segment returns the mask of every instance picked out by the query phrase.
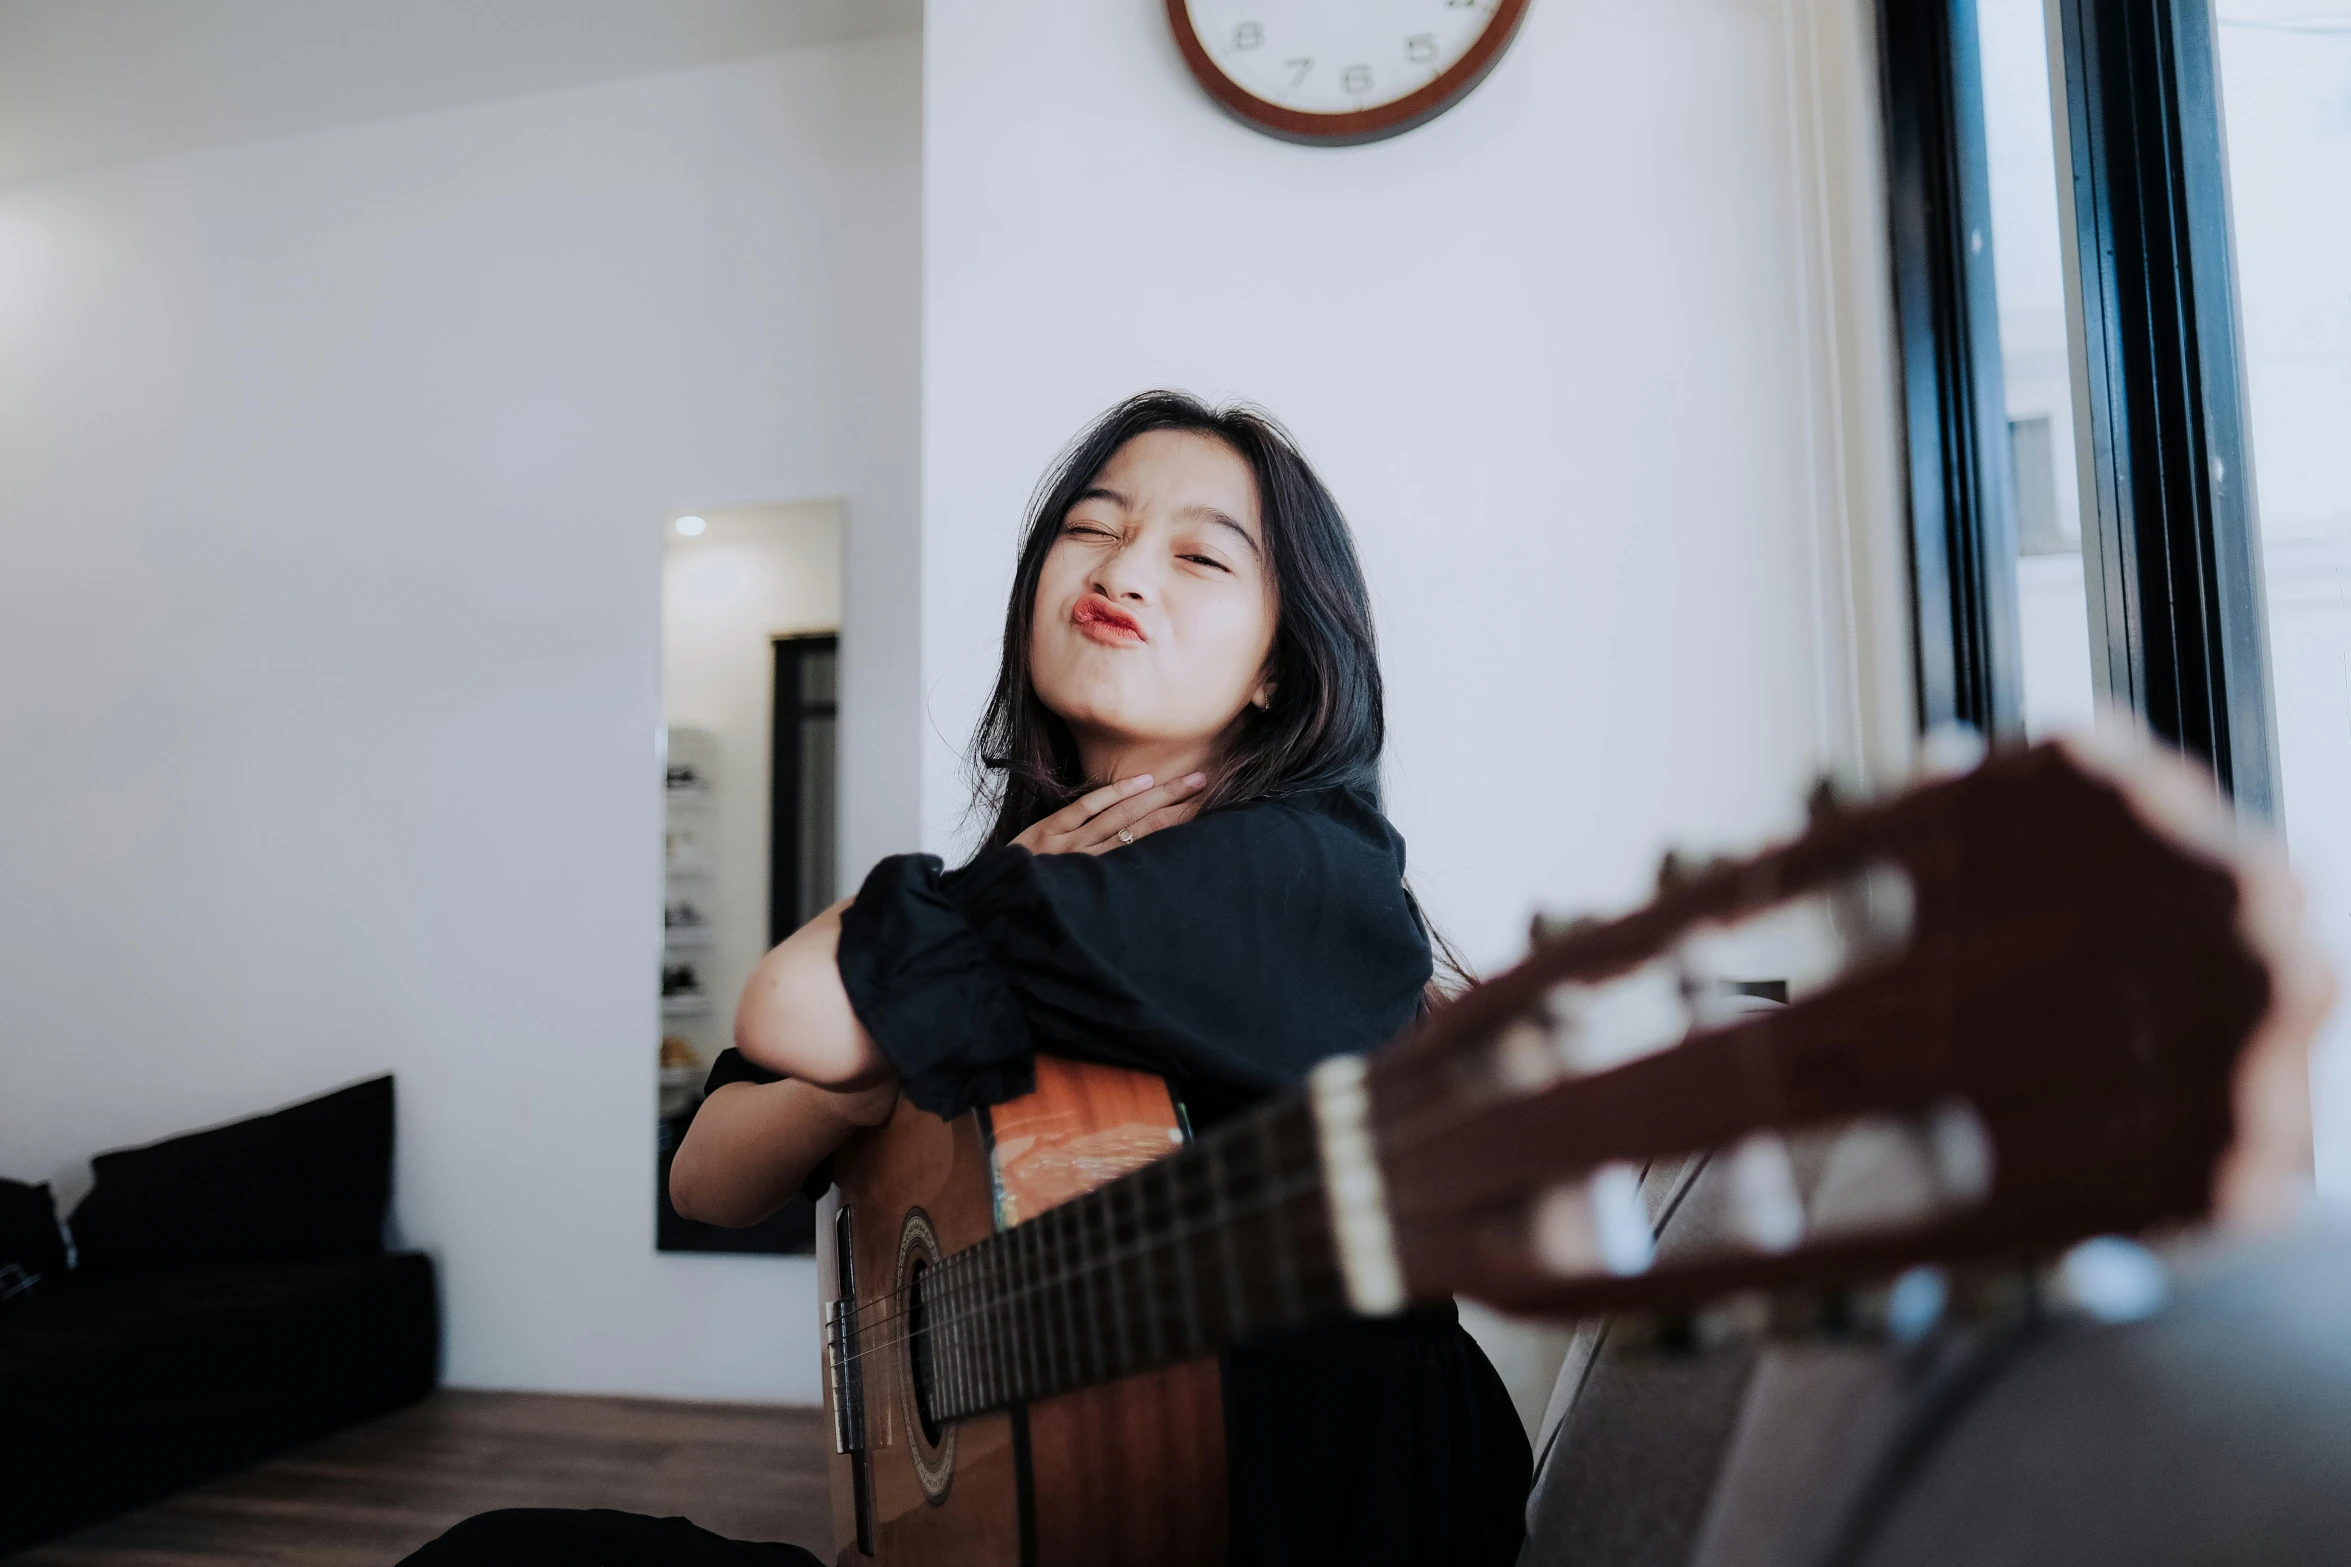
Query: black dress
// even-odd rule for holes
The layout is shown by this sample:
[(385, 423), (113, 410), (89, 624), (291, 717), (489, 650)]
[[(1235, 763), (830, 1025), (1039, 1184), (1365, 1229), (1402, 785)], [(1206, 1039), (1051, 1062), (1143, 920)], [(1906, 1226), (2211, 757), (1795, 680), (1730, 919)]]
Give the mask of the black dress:
[[(1216, 812), (1097, 857), (995, 849), (950, 872), (932, 855), (896, 856), (877, 865), (844, 917), (838, 964), (853, 1007), (917, 1106), (948, 1116), (1027, 1091), (1039, 1051), (1150, 1071), (1168, 1078), (1200, 1130), (1297, 1083), (1326, 1056), (1377, 1049), (1413, 1020), (1431, 971), (1429, 944), (1403, 885), (1403, 842), (1363, 792), (1334, 790)], [(1413, 1567), (1512, 1563), (1521, 1541), (1531, 1454), (1501, 1380), (1448, 1308), (1345, 1323), (1230, 1350), (1223, 1368), (1234, 1567)], [(729, 1051), (711, 1082), (767, 1078)]]

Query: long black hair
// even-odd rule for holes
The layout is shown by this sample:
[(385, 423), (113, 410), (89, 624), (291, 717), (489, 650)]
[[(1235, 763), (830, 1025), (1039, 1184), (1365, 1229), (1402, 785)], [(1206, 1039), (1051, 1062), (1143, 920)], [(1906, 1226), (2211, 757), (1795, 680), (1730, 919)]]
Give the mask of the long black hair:
[(1072, 731), (1037, 697), (1030, 670), (1031, 633), (1042, 566), (1070, 510), (1120, 448), (1140, 434), (1165, 429), (1193, 431), (1221, 441), (1249, 464), (1255, 478), (1262, 526), (1277, 598), (1277, 624), (1267, 672), (1273, 688), (1268, 708), (1247, 706), (1213, 769), (1200, 809), (1348, 785), (1375, 794), (1384, 736), (1383, 696), (1368, 591), (1345, 516), (1286, 430), (1261, 409), (1238, 404), (1216, 409), (1188, 394), (1165, 390), (1140, 393), (1104, 413), (1065, 450), (1032, 499), (1007, 611), (999, 675), (972, 747), (978, 809), (993, 809), (993, 824), (981, 848), (1000, 847), (1037, 820), (1105, 780), (1084, 778)]

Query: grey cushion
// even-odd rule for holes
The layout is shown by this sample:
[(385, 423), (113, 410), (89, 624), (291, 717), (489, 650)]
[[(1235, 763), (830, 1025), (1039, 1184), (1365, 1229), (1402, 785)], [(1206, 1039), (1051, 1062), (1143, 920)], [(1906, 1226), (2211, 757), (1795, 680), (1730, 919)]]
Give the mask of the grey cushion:
[[(1797, 1344), (1678, 1357), (1613, 1352), (1605, 1340), (1564, 1372), (1529, 1509), (1529, 1567), (1591, 1562), (1707, 1567), (1971, 1567), (2033, 1563), (2225, 1564), (2351, 1560), (2351, 1229), (2317, 1221), (2287, 1236), (2179, 1258), (2171, 1301), (2146, 1322), (2106, 1327), (2060, 1317), (2025, 1331), (1945, 1331), (1912, 1350)], [(1662, 1256), (1681, 1222), (1704, 1229), (1703, 1178), (1665, 1225)]]

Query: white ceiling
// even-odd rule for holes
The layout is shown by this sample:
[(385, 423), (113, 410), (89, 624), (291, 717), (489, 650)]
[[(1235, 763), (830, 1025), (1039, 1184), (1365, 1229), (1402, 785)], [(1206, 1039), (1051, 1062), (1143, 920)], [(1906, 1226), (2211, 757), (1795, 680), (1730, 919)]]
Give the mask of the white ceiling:
[(83, 168), (637, 76), (920, 27), (922, 0), (0, 0), (0, 187)]

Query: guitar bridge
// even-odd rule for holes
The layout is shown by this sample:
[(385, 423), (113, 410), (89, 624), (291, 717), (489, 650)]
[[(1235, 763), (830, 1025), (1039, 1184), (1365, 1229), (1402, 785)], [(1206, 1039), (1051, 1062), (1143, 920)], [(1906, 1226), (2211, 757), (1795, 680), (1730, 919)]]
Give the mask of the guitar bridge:
[(863, 1452), (867, 1447), (862, 1392), (862, 1380), (857, 1373), (857, 1341), (854, 1299), (846, 1297), (831, 1301), (826, 1312), (826, 1367), (833, 1417), (836, 1454)]

